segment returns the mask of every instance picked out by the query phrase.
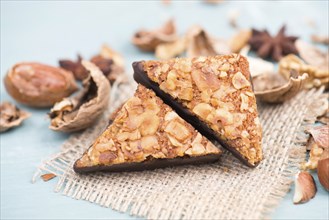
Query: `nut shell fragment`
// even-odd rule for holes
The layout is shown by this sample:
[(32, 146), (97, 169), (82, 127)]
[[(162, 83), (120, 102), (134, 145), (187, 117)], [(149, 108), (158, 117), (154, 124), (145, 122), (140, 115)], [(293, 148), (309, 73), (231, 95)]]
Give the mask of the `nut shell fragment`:
[(308, 201), (314, 197), (317, 191), (317, 190), (314, 179), (313, 179), (312, 175), (305, 171), (298, 173), (295, 178), (295, 191), (293, 200), (294, 204), (298, 204), (307, 202)]
[(60, 102), (56, 103), (50, 112), (51, 124), (49, 128), (56, 131), (69, 132), (81, 130), (86, 128), (93, 124), (98, 117), (104, 112), (108, 105), (109, 99), (110, 89), (110, 85), (108, 81), (101, 71), (93, 64), (87, 61), (82, 61), (82, 65), (90, 72), (90, 76), (83, 82), (84, 86), (84, 90), (80, 94), (73, 98), (64, 99)]
[(326, 76), (325, 73), (326, 71), (328, 76), (329, 76), (328, 70), (329, 66), (329, 60), (328, 53), (325, 53), (316, 47), (301, 40), (297, 40), (295, 43), (297, 49), (301, 58), (308, 64), (318, 68), (325, 71), (321, 71), (321, 73), (325, 75), (322, 76)]
[(323, 125), (321, 126), (315, 126), (310, 129), (306, 130), (307, 133), (311, 134), (314, 139), (315, 143), (320, 147), (321, 147), (325, 149), (329, 149), (329, 125)]
[(82, 58), (79, 54), (77, 57), (77, 61), (73, 61), (68, 59), (63, 59), (59, 60), (59, 65), (60, 67), (73, 73), (76, 80), (82, 80), (88, 77), (88, 71), (83, 67), (81, 63), (82, 59)]
[(231, 50), (228, 43), (225, 40), (219, 39), (214, 38), (208, 35), (208, 34), (205, 30), (198, 26), (193, 26), (187, 33), (186, 35), (187, 39), (187, 52), (186, 50), (187, 57), (211, 56), (218, 54), (227, 54), (231, 53)]
[[(329, 191), (329, 157), (328, 157), (327, 158), (319, 160), (318, 165), (317, 171), (319, 180), (322, 186), (328, 191)], [(328, 155), (329, 153), (327, 150), (327, 157)]]
[(0, 120), (0, 132), (4, 132), (10, 129), (11, 128), (19, 126), (26, 118), (30, 117), (30, 113), (23, 111), (19, 109), (15, 106), (12, 104), (8, 102), (3, 102), (0, 106), (0, 113), (1, 111)]
[(291, 54), (282, 58), (279, 63), (279, 73), (283, 75), (286, 79), (288, 79), (291, 71), (295, 71), (301, 75), (306, 72), (309, 76), (304, 85), (305, 88), (310, 89), (314, 87), (317, 88), (322, 86), (323, 84), (328, 90), (329, 86), (329, 69), (325, 67), (328, 64), (324, 64), (324, 68), (321, 68), (313, 65), (309, 65), (307, 64), (302, 60), (296, 56), (292, 54)]
[(155, 49), (159, 44), (172, 42), (176, 40), (177, 39), (176, 32), (176, 28), (173, 19), (169, 19), (160, 29), (150, 31), (146, 30), (141, 30), (139, 31), (133, 36), (132, 41), (135, 46), (144, 51), (154, 51)]
[(250, 50), (250, 46), (248, 45), (247, 45), (240, 50), (240, 54), (244, 56), (248, 59), (250, 71), (251, 76), (254, 77), (258, 75), (264, 74), (267, 73), (271, 73), (275, 71), (274, 68), (274, 64), (261, 58), (248, 56), (247, 55)]
[(250, 29), (245, 29), (247, 30), (241, 30), (234, 35), (229, 41), (229, 45), (233, 53), (239, 53), (243, 47), (244, 48), (247, 45), (250, 38), (252, 34), (252, 33)]
[(288, 83), (280, 74), (268, 74), (264, 74), (253, 77), (252, 81), (253, 81), (255, 95), (260, 100), (264, 102), (273, 103), (281, 103), (293, 97), (297, 94), (303, 89), (303, 84), (309, 75), (305, 74), (301, 76), (293, 76), (293, 73), (291, 73)]
[(329, 38), (328, 36), (318, 35), (313, 35), (312, 34), (311, 39), (314, 43), (321, 43), (327, 45), (329, 45)]
[(161, 44), (157, 46), (155, 52), (155, 56), (159, 59), (168, 59), (173, 58), (183, 53), (186, 49), (186, 41), (185, 37), (182, 37), (173, 42), (165, 43)]

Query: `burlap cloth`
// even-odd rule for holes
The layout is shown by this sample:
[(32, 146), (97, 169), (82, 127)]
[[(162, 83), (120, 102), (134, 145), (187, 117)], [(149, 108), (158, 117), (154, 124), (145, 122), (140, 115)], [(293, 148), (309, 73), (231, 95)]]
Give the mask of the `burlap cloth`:
[(189, 166), (161, 169), (151, 171), (123, 173), (97, 173), (89, 175), (77, 175), (72, 168), (74, 163), (90, 145), (97, 136), (104, 130), (108, 123), (108, 113), (112, 111), (127, 99), (132, 96), (136, 87), (135, 83), (123, 84), (118, 83), (113, 86), (111, 101), (108, 112), (92, 127), (81, 133), (74, 134), (63, 144), (59, 153), (46, 160), (41, 164), (33, 178), (34, 180), (43, 173), (53, 173), (59, 176), (55, 191), (75, 199), (84, 200), (123, 212), (128, 212), (132, 215), (154, 219), (263, 219), (274, 209), (287, 192), (293, 179), (292, 176), (297, 172), (300, 162), (304, 160), (306, 151), (305, 144), (307, 137), (303, 131), (303, 126), (313, 123), (317, 114), (316, 109), (312, 109), (312, 102), (322, 98), (323, 89), (317, 90), (303, 91), (296, 97), (280, 105), (259, 105), (260, 120), (263, 128), (263, 148), (265, 158), (258, 167), (252, 169), (243, 165), (229, 153), (225, 151), (219, 163), (196, 166)]

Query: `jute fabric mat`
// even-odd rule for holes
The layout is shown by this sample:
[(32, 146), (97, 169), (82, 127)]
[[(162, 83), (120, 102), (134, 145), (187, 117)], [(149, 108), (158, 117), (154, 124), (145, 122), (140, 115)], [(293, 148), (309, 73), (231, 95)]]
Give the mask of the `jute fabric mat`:
[(72, 168), (74, 163), (90, 145), (93, 141), (108, 126), (108, 115), (126, 100), (132, 96), (136, 87), (135, 83), (123, 84), (118, 83), (113, 86), (109, 109), (99, 121), (93, 126), (81, 133), (74, 134), (62, 145), (59, 153), (43, 161), (33, 178), (34, 182), (40, 174), (52, 172), (58, 176), (55, 191), (78, 200), (85, 200), (115, 210), (150, 219), (262, 219), (267, 217), (289, 190), (293, 175), (298, 171), (300, 162), (304, 160), (306, 151), (305, 144), (308, 137), (303, 131), (304, 127), (314, 122), (317, 115), (316, 109), (312, 109), (313, 103), (323, 100), (323, 89), (317, 90), (303, 91), (297, 96), (281, 105), (259, 105), (258, 108), (263, 130), (263, 141), (264, 159), (258, 167), (252, 169), (243, 165), (229, 153), (225, 151), (218, 163), (206, 165), (177, 167), (140, 172), (110, 173), (96, 173), (89, 175), (77, 175)]

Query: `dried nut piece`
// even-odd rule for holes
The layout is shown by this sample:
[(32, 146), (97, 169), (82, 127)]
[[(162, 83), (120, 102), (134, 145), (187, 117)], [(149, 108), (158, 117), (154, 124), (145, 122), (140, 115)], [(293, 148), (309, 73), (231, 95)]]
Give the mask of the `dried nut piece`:
[(221, 39), (216, 39), (211, 37), (207, 34), (205, 30), (198, 26), (194, 26), (190, 28), (190, 29), (187, 33), (187, 57), (211, 56), (213, 55), (220, 54), (227, 54), (231, 53), (231, 51), (228, 42), (225, 41)]
[(210, 89), (211, 91), (215, 91), (220, 88), (221, 84), (220, 81), (217, 76), (209, 72), (196, 71), (192, 71), (191, 74), (193, 80), (200, 91), (202, 91)]
[(187, 36), (187, 56), (190, 57), (209, 56), (216, 55), (216, 52), (208, 34), (200, 27), (198, 26), (194, 26), (188, 31)]
[[(107, 45), (103, 45), (99, 54), (92, 57), (90, 61), (96, 65), (103, 73), (108, 79), (112, 83), (117, 79), (119, 75), (123, 74), (124, 70), (124, 61), (122, 56)], [(88, 71), (81, 63), (82, 59), (79, 55), (77, 61), (65, 60), (60, 60), (59, 63), (60, 66), (65, 69), (72, 72), (77, 80), (81, 80), (86, 79), (89, 75)]]
[(235, 89), (239, 90), (240, 89), (250, 86), (250, 81), (246, 79), (246, 78), (241, 72), (237, 72), (232, 78), (232, 83)]
[(311, 128), (306, 130), (306, 134), (307, 133), (311, 134), (314, 139), (315, 143), (320, 147), (324, 148), (325, 149), (329, 149), (329, 125), (324, 125), (320, 126), (315, 126)]
[(271, 58), (276, 61), (279, 61), (282, 57), (283, 56), (289, 54), (296, 54), (298, 53), (294, 44), (295, 40), (296, 42), (297, 37), (293, 36), (286, 36), (285, 31), (286, 27), (284, 25), (279, 31), (275, 37), (273, 37), (269, 34), (267, 30), (260, 31), (255, 29), (252, 29), (252, 36), (249, 41), (252, 50), (257, 51), (258, 56), (262, 58)]
[(305, 74), (301, 76), (295, 76), (298, 74), (293, 74), (292, 72), (288, 82), (282, 75), (275, 73), (270, 73), (266, 74), (262, 74), (252, 78), (254, 89), (255, 94), (257, 98), (261, 101), (271, 103), (281, 103), (285, 101), (290, 99), (299, 93), (303, 88), (303, 84), (309, 75)]
[(327, 45), (329, 45), (329, 37), (327, 36), (316, 35), (312, 35), (311, 38), (314, 43), (319, 43)]
[(323, 110), (323, 108), (326, 108), (324, 112), (324, 114), (317, 114), (320, 116), (318, 116), (316, 121), (319, 122), (320, 122), (325, 125), (329, 125), (329, 103), (328, 98), (324, 100), (327, 102), (321, 104), (324, 104), (318, 107), (320, 107), (320, 110)]
[(244, 56), (248, 59), (250, 71), (251, 78), (262, 74), (269, 73), (273, 73), (274, 71), (274, 66), (273, 62), (270, 62), (265, 60), (261, 58), (252, 57), (248, 56), (247, 55), (250, 50), (250, 46), (248, 45), (247, 45), (240, 50), (240, 54)]
[(318, 161), (317, 173), (318, 175), (319, 180), (323, 187), (328, 191), (329, 191), (329, 151), (327, 150), (324, 154), (325, 156)]
[(309, 76), (304, 85), (305, 88), (310, 89), (314, 87), (318, 88), (322, 86), (323, 84), (328, 90), (329, 86), (329, 70), (320, 69), (317, 67), (310, 65), (305, 64), (301, 59), (294, 55), (290, 54), (282, 58), (279, 63), (279, 73), (282, 74), (287, 80), (290, 76), (290, 73), (293, 69), (293, 71), (297, 71), (300, 75), (307, 72), (308, 76)]
[(114, 82), (119, 76), (120, 75), (124, 73), (124, 60), (122, 56), (122, 55), (115, 51), (107, 45), (103, 45), (100, 52), (98, 56), (94, 56), (90, 61), (97, 65), (112, 84)]
[(316, 121), (324, 124), (328, 124), (329, 120), (329, 93), (324, 93), (320, 95), (319, 98), (310, 105), (308, 110), (306, 114), (309, 116), (304, 118), (305, 121), (313, 123), (313, 122), (316, 116)]
[(161, 44), (157, 46), (155, 52), (155, 56), (159, 59), (168, 59), (173, 58), (183, 53), (186, 49), (186, 41), (185, 37), (182, 37), (173, 42), (165, 43)]
[(293, 200), (294, 204), (298, 204), (307, 202), (308, 201), (314, 197), (317, 191), (317, 190), (314, 179), (313, 179), (312, 175), (305, 171), (303, 171), (298, 173), (297, 172), (295, 179), (295, 189), (294, 196)]
[(124, 67), (125, 63), (123, 56), (118, 52), (109, 47), (108, 45), (104, 44), (101, 49), (100, 54), (103, 57), (108, 59), (112, 59), (114, 64), (122, 68)]
[(154, 51), (159, 44), (173, 42), (177, 39), (176, 32), (176, 28), (173, 20), (171, 19), (164, 24), (164, 26), (159, 29), (150, 31), (145, 30), (141, 30), (139, 31), (133, 36), (132, 41), (135, 46), (144, 51)]
[(82, 64), (81, 65), (82, 58), (79, 54), (77, 57), (77, 61), (74, 61), (66, 59), (59, 60), (59, 65), (60, 67), (73, 73), (76, 80), (82, 80), (88, 77), (88, 71), (84, 68)]
[(6, 88), (9, 94), (17, 101), (26, 105), (37, 107), (48, 107), (59, 101), (65, 97), (67, 97), (77, 90), (77, 85), (71, 72), (69, 72), (61, 68), (54, 67), (38, 63), (27, 62), (25, 63), (19, 63), (15, 65), (10, 69), (5, 77), (4, 82)]
[(229, 45), (233, 53), (239, 53), (243, 47), (244, 48), (247, 45), (250, 38), (252, 34), (251, 30), (249, 29), (245, 29), (247, 30), (241, 30), (234, 35), (229, 41)]
[(318, 77), (329, 77), (329, 52), (325, 53), (316, 47), (301, 40), (297, 40), (295, 43), (297, 49), (301, 58), (308, 64), (314, 67), (318, 68), (318, 73), (315, 75)]
[(56, 177), (56, 175), (52, 173), (47, 173), (42, 175), (41, 174), (41, 178), (44, 179), (42, 180), (46, 182)]
[(90, 72), (90, 76), (83, 81), (84, 88), (78, 96), (68, 99), (64, 99), (60, 102), (56, 103), (51, 110), (49, 115), (51, 119), (50, 129), (57, 131), (69, 132), (81, 130), (86, 128), (93, 124), (97, 118), (101, 115), (108, 106), (110, 89), (110, 85), (101, 71), (93, 64), (87, 61), (82, 61), (82, 65)]
[(0, 118), (0, 132), (2, 132), (6, 131), (11, 128), (19, 126), (24, 120), (30, 116), (30, 113), (23, 111), (19, 109), (15, 106), (12, 104), (8, 102), (2, 102), (0, 106), (0, 113), (1, 111)]
[(313, 138), (311, 137), (308, 144), (307, 148), (310, 148), (309, 156), (308, 161), (304, 163), (301, 165), (301, 169), (306, 170), (312, 170), (317, 169), (318, 166), (318, 162), (322, 156), (322, 155), (324, 152), (323, 148), (320, 147), (315, 143)]
[(139, 85), (133, 97), (128, 100), (122, 107), (117, 114), (117, 116), (104, 132), (99, 136), (93, 144), (74, 165), (74, 170), (81, 173), (100, 170), (115, 171), (128, 171), (148, 169), (154, 169), (169, 166), (207, 162), (213, 162), (218, 160), (221, 151), (213, 145), (189, 124), (181, 118), (152, 91), (140, 85)]
[(310, 150), (309, 157), (308, 161), (306, 163), (302, 164), (302, 169), (306, 170), (307, 169), (315, 169), (318, 167), (318, 163), (321, 158), (325, 158), (326, 154), (328, 154), (329, 146), (329, 125), (325, 125), (321, 126), (316, 126), (306, 130), (305, 132), (311, 134), (311, 136), (307, 144), (308, 144), (306, 148)]

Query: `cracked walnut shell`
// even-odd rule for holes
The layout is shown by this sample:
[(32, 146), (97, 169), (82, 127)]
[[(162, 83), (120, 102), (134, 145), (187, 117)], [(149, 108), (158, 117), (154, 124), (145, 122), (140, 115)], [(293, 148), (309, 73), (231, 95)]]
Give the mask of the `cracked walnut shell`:
[(285, 101), (290, 99), (299, 93), (303, 89), (303, 85), (308, 76), (307, 74), (303, 74), (302, 76), (298, 76), (292, 72), (288, 81), (281, 75), (276, 73), (272, 73), (262, 74), (252, 78), (254, 89), (255, 94), (257, 98), (261, 101), (269, 103), (281, 103)]
[(84, 88), (77, 97), (63, 99), (62, 101), (55, 104), (51, 110), (49, 115), (51, 119), (50, 129), (57, 131), (69, 132), (81, 130), (87, 128), (94, 123), (97, 118), (104, 112), (108, 105), (109, 99), (110, 89), (110, 85), (108, 81), (99, 68), (90, 62), (86, 61), (82, 61), (82, 65), (90, 72), (90, 76), (83, 81)]
[(288, 79), (292, 70), (298, 72), (300, 76), (301, 75), (306, 72), (309, 76), (304, 85), (305, 88), (310, 89), (314, 87), (317, 88), (323, 86), (327, 89), (329, 88), (329, 73), (328, 69), (325, 68), (323, 69), (316, 66), (306, 64), (305, 62), (296, 56), (292, 54), (291, 54), (282, 58), (279, 63), (279, 73), (283, 75), (286, 79)]

